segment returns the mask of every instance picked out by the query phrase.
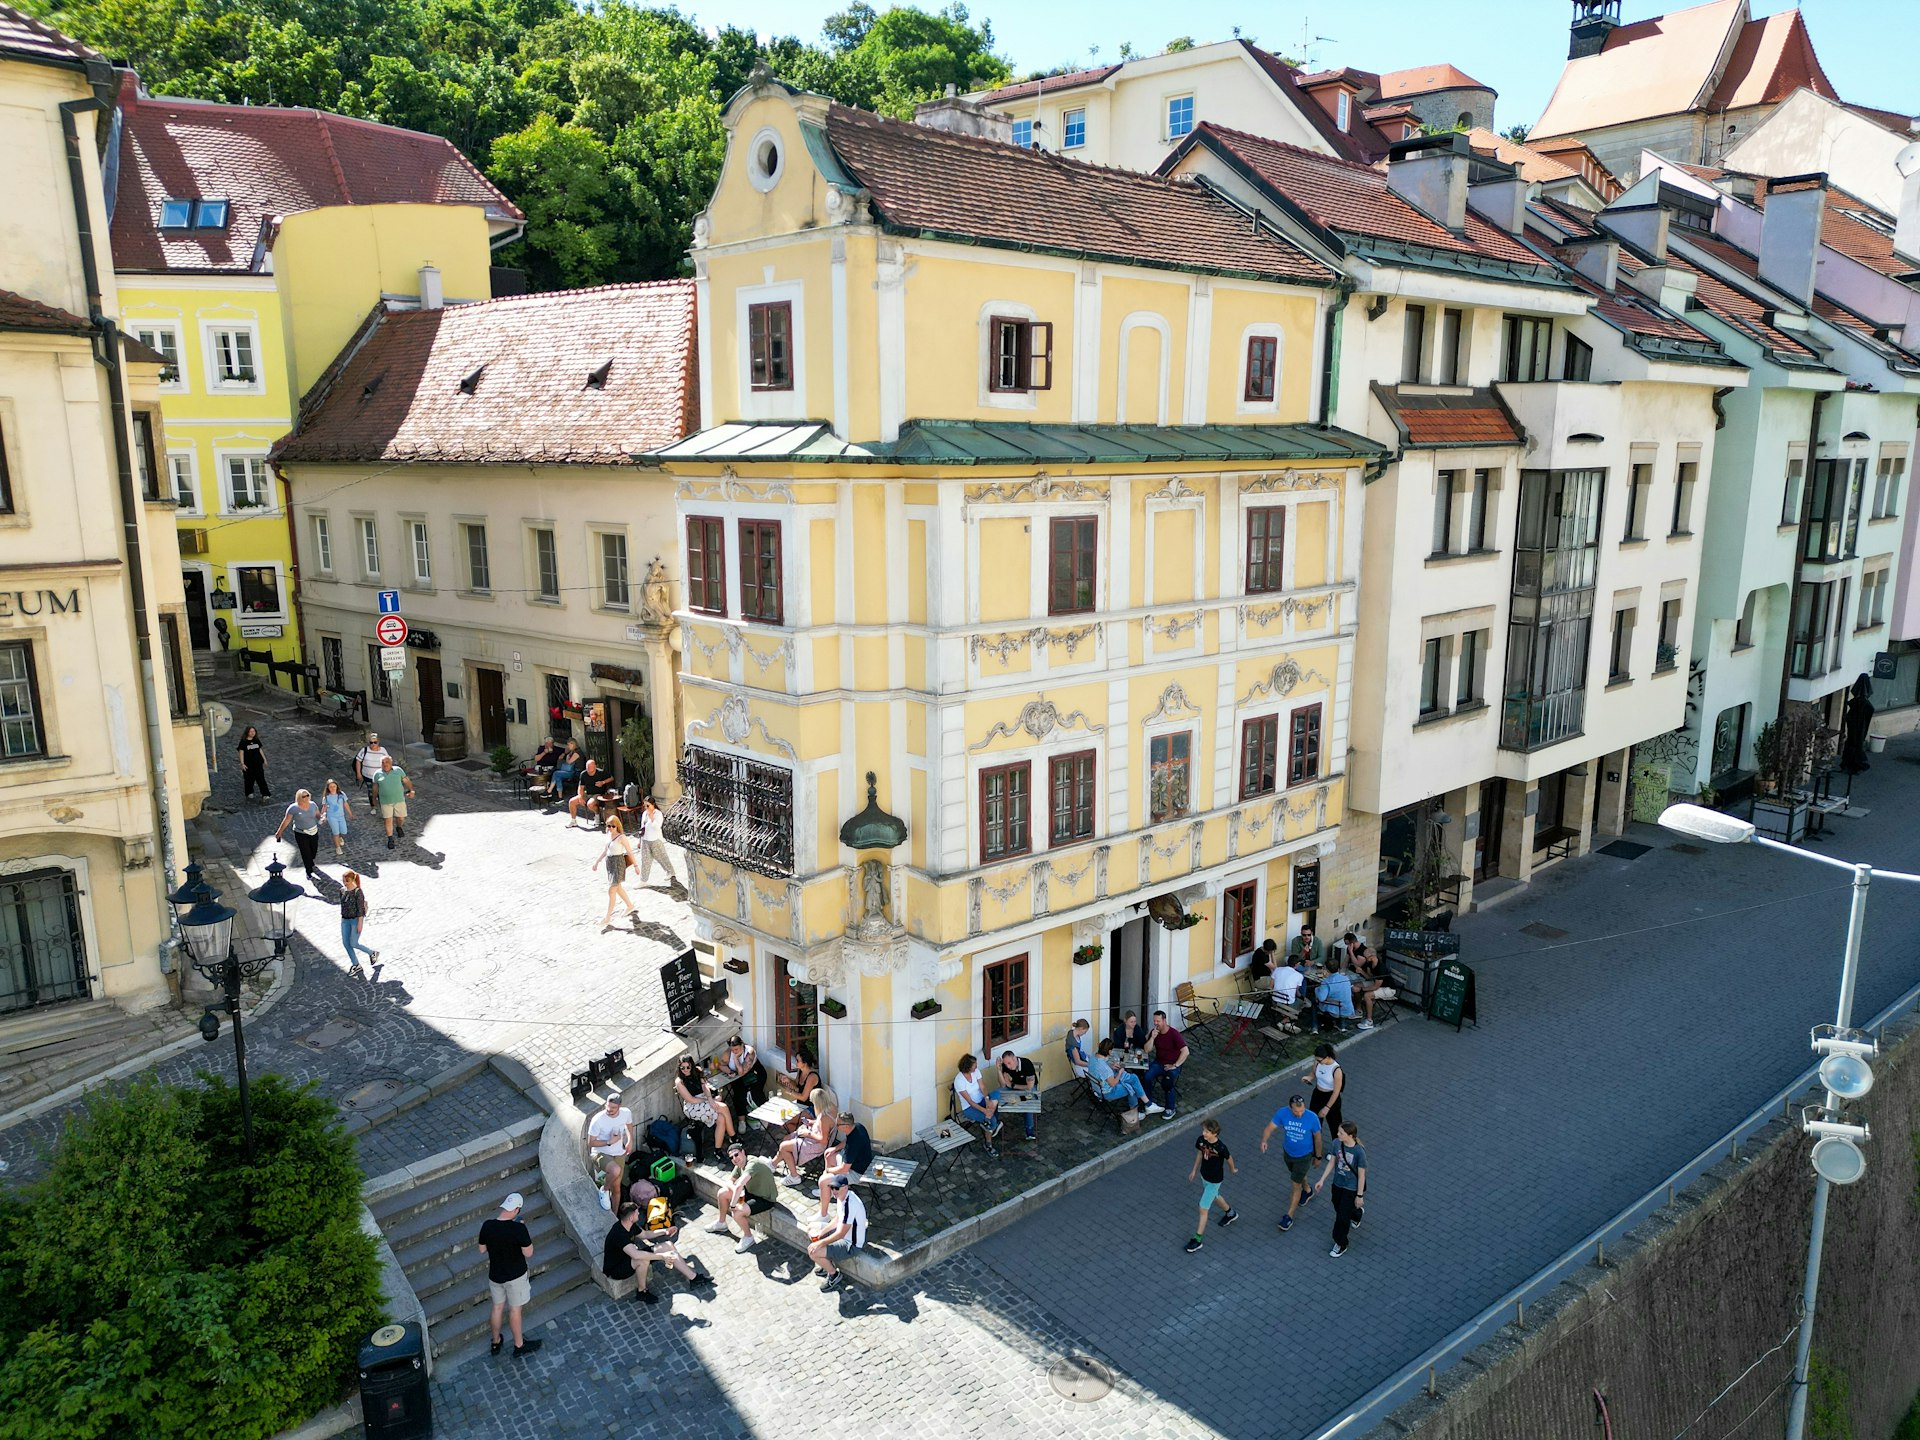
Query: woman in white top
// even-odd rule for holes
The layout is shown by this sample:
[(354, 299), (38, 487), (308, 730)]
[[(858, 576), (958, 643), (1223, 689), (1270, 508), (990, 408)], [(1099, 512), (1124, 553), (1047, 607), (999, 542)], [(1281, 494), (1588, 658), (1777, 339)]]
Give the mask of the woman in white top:
[(1320, 1118), (1325, 1134), (1330, 1136), (1338, 1133), (1342, 1117), (1342, 1099), (1344, 1088), (1344, 1072), (1337, 1062), (1334, 1045), (1322, 1042), (1316, 1049), (1314, 1064), (1300, 1078), (1314, 1086), (1308, 1107)]
[(662, 831), (664, 817), (650, 795), (643, 800), (638, 822), (641, 881), (643, 885), (648, 883), (652, 866), (656, 863), (665, 871), (670, 885), (678, 886), (679, 881), (668, 854)]
[(617, 816), (609, 816), (606, 821), (607, 840), (599, 857), (589, 866), (605, 865), (608, 883), (608, 895), (606, 913), (603, 919), (603, 927), (612, 925), (615, 899), (626, 906), (629, 917), (637, 921), (638, 913), (623, 886), (624, 877), (633, 858), (633, 847)]
[(971, 1053), (961, 1056), (953, 1082), (953, 1089), (963, 1116), (967, 1119), (985, 1125), (989, 1149), (993, 1139), (997, 1138), (1002, 1126), (995, 1116), (999, 1100), (999, 1092), (986, 1093), (981, 1081), (978, 1058)]

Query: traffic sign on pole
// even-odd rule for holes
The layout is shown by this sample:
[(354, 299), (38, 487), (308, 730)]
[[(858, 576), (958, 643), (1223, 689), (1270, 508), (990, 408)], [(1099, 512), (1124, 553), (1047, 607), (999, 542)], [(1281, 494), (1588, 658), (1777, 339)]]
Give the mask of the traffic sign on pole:
[(407, 622), (397, 614), (383, 614), (377, 622), (375, 629), (376, 637), (383, 646), (394, 647), (405, 644), (408, 634)]
[(400, 600), (400, 592), (396, 590), (383, 590), (378, 593), (378, 612), (383, 615), (398, 615), (401, 609)]
[(382, 670), (390, 673), (404, 671), (407, 651), (401, 646), (382, 647), (380, 654)]

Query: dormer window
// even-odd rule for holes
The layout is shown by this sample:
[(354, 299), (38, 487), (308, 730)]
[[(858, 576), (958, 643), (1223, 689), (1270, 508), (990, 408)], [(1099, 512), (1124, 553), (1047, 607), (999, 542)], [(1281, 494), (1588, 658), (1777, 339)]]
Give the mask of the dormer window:
[(1166, 128), (1168, 140), (1178, 140), (1194, 130), (1194, 95), (1188, 94), (1168, 98), (1166, 113)]
[(1336, 120), (1337, 128), (1343, 132), (1347, 132), (1350, 127), (1351, 98), (1348, 92), (1342, 90), (1337, 93), (1336, 106)]
[(162, 229), (226, 231), (229, 219), (229, 202), (224, 199), (203, 199), (167, 198), (162, 203), (159, 225)]
[(593, 390), (604, 390), (610, 374), (611, 360), (608, 360), (588, 374), (585, 383), (585, 388)]

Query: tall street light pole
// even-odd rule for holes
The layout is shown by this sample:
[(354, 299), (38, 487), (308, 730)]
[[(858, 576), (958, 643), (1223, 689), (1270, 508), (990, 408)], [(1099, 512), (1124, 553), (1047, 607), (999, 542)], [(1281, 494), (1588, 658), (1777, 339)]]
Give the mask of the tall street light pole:
[[(241, 1003), (242, 980), (255, 977), (274, 961), (284, 958), (291, 935), (290, 916), (291, 906), (308, 893), (284, 877), (284, 867), (276, 860), (268, 865), (268, 879), (247, 897), (268, 910), (271, 950), (255, 957), (241, 958), (231, 941), (235, 912), (219, 902), (219, 892), (206, 882), (197, 863), (187, 865), (183, 884), (167, 898), (182, 911), (179, 923), (195, 970), (222, 990), (223, 1007), (232, 1019), (245, 1152), (250, 1163), (255, 1155)], [(206, 1042), (217, 1040), (221, 1026), (216, 1008), (211, 1006), (203, 1014), (199, 1027)]]
[(1857, 1143), (1869, 1137), (1867, 1126), (1845, 1123), (1840, 1117), (1846, 1103), (1866, 1095), (1873, 1079), (1866, 1061), (1878, 1053), (1877, 1043), (1853, 1030), (1851, 1020), (1863, 937), (1868, 889), (1874, 877), (1920, 884), (1920, 875), (1888, 871), (1815, 853), (1759, 835), (1752, 823), (1694, 804), (1669, 806), (1658, 821), (1663, 827), (1712, 843), (1749, 843), (1850, 872), (1852, 889), (1835, 1024), (1815, 1028), (1812, 1047), (1823, 1056), (1818, 1072), (1827, 1094), (1819, 1115), (1803, 1112), (1803, 1129), (1818, 1137), (1812, 1152), (1816, 1179), (1787, 1426), (1787, 1440), (1804, 1440), (1813, 1325), (1831, 1185), (1854, 1183), (1864, 1172), (1865, 1162)]

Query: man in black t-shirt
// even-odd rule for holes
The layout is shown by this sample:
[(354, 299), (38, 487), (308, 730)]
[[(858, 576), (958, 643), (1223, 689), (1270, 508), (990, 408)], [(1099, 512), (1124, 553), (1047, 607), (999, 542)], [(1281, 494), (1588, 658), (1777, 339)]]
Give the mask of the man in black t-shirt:
[[(1002, 1091), (1016, 1093), (1038, 1091), (1037, 1071), (1031, 1061), (1009, 1049), (1004, 1051), (999, 1066)], [(1030, 1112), (1024, 1115), (1026, 1140), (1032, 1141), (1038, 1137), (1035, 1116)]]
[(648, 1281), (653, 1264), (662, 1263), (678, 1271), (693, 1287), (712, 1286), (711, 1276), (695, 1269), (682, 1257), (664, 1231), (659, 1238), (650, 1237), (642, 1226), (639, 1206), (630, 1202), (620, 1208), (616, 1221), (607, 1234), (603, 1246), (603, 1275), (617, 1281), (639, 1276), (634, 1300), (648, 1304), (657, 1303), (657, 1298), (650, 1293)]
[(1220, 1192), (1229, 1166), (1237, 1175), (1237, 1165), (1222, 1138), (1218, 1120), (1209, 1119), (1203, 1122), (1195, 1147), (1196, 1153), (1189, 1177), (1189, 1183), (1198, 1178), (1203, 1184), (1196, 1230), (1184, 1247), (1187, 1254), (1197, 1252), (1202, 1246), (1211, 1210), (1217, 1205), (1223, 1212), (1221, 1226), (1232, 1225), (1238, 1214)]
[(491, 1353), (497, 1357), (503, 1347), (502, 1322), (503, 1312), (509, 1316), (516, 1358), (531, 1353), (542, 1345), (541, 1339), (523, 1340), (522, 1313), (530, 1298), (529, 1262), (534, 1249), (530, 1230), (519, 1218), (525, 1199), (516, 1191), (505, 1198), (498, 1215), (482, 1224), (476, 1244), (488, 1255), (488, 1278), (492, 1307), (490, 1319)]

